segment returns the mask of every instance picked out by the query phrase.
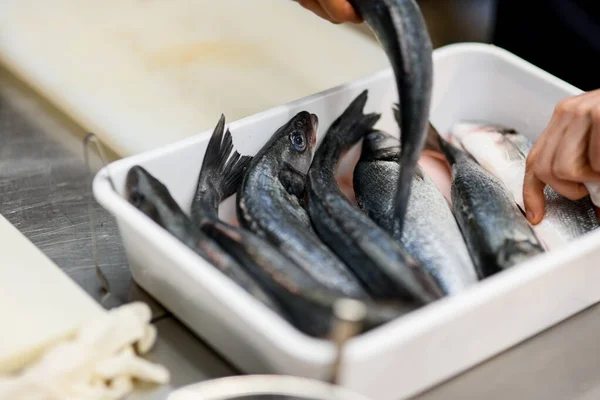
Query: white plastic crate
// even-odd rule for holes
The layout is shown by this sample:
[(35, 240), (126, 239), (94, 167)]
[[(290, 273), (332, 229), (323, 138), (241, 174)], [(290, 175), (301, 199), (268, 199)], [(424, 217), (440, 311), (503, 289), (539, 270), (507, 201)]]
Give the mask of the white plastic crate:
[[(600, 300), (600, 269), (596, 260), (600, 257), (600, 232), (593, 232), (558, 250), (541, 255), (479, 283), (461, 294), (440, 300), (351, 340), (348, 346), (342, 373), (343, 385), (378, 400), (395, 400), (413, 395), (447, 379), (528, 338)], [(188, 211), (202, 160), (211, 132), (206, 132), (169, 146), (114, 162), (97, 174), (93, 190), (98, 201), (117, 218), (134, 279), (230, 361), (246, 373), (277, 373), (322, 378), (333, 358), (333, 348), (329, 343), (306, 336), (272, 312), (128, 203), (122, 196), (126, 174), (132, 165), (141, 165), (165, 184), (184, 210)], [(544, 129), (557, 101), (580, 91), (504, 50), (484, 44), (457, 44), (434, 51), (434, 89), (431, 120), (441, 133), (446, 133), (452, 124), (462, 119), (486, 120), (512, 126), (533, 139)], [(302, 109), (319, 116), (319, 142), (329, 126), (363, 89), (370, 89), (366, 112), (383, 112), (377, 127), (391, 131), (397, 129), (390, 108), (397, 95), (391, 70), (384, 71), (232, 123), (230, 127), (236, 148), (243, 154), (254, 154), (280, 126)], [(234, 211), (234, 203), (231, 197), (220, 211), (225, 217)], [(113, 192), (106, 177), (109, 172), (119, 192)]]

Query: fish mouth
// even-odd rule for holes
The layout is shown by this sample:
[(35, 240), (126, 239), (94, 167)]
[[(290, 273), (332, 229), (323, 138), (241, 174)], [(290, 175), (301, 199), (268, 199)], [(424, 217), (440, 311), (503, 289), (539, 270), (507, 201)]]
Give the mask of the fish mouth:
[(311, 131), (312, 139), (312, 146), (314, 147), (316, 144), (317, 138), (317, 134), (319, 122), (318, 117), (314, 114), (310, 114), (310, 118), (312, 126), (312, 133)]

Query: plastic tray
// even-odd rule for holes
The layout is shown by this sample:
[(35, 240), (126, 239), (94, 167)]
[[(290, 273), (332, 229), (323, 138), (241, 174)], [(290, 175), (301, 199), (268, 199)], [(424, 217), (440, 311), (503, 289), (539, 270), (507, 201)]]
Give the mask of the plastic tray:
[[(490, 278), (458, 295), (440, 300), (351, 340), (348, 345), (342, 372), (342, 385), (376, 399), (397, 399), (411, 396), (455, 375), (526, 339), (600, 300), (600, 269), (596, 260), (600, 257), (600, 232), (594, 232), (576, 240), (561, 249), (539, 256)], [(333, 348), (329, 343), (306, 336), (262, 305), (128, 203), (122, 196), (126, 173), (132, 165), (140, 164), (165, 183), (184, 210), (188, 211), (210, 132), (205, 132), (165, 147), (114, 162), (98, 173), (94, 182), (94, 192), (97, 199), (118, 221), (134, 279), (192, 329), (244, 372), (251, 373), (277, 373), (322, 378), (332, 360)], [(434, 91), (431, 120), (443, 134), (459, 119), (489, 120), (513, 126), (533, 139), (543, 130), (557, 101), (580, 91), (504, 50), (484, 44), (457, 44), (438, 49), (434, 52)], [(363, 89), (369, 88), (369, 100), (365, 110), (385, 113), (377, 125), (383, 129), (397, 130), (390, 107), (397, 98), (391, 69), (373, 75), (231, 123), (235, 146), (243, 153), (254, 154), (277, 128), (302, 109), (317, 114), (320, 120), (319, 141), (330, 124)], [(233, 212), (233, 197), (222, 206), (221, 213), (226, 216)], [(109, 172), (120, 192), (112, 191), (106, 176)]]

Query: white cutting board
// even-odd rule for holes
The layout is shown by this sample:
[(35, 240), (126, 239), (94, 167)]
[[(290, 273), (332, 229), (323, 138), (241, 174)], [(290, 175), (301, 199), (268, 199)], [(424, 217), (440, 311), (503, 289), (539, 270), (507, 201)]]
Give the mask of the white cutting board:
[(318, 18), (290, 0), (1, 0), (0, 5), (0, 60), (89, 130), (93, 131), (122, 156), (140, 152), (201, 132), (215, 125), (222, 112), (231, 121), (303, 97), (388, 67), (387, 58), (377, 42), (348, 25), (334, 25)]
[(72, 334), (78, 325), (101, 314), (105, 311), (84, 291), (4, 218), (0, 216), (0, 375), (20, 369), (37, 356), (47, 347)]

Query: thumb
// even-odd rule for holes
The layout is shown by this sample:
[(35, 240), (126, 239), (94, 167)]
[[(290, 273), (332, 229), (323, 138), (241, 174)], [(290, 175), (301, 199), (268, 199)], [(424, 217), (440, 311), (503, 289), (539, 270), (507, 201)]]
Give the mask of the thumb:
[(530, 223), (535, 225), (542, 221), (545, 211), (545, 203), (544, 190), (547, 185), (536, 176), (532, 169), (528, 169), (525, 174), (523, 190), (523, 197), (526, 214), (526, 216)]

